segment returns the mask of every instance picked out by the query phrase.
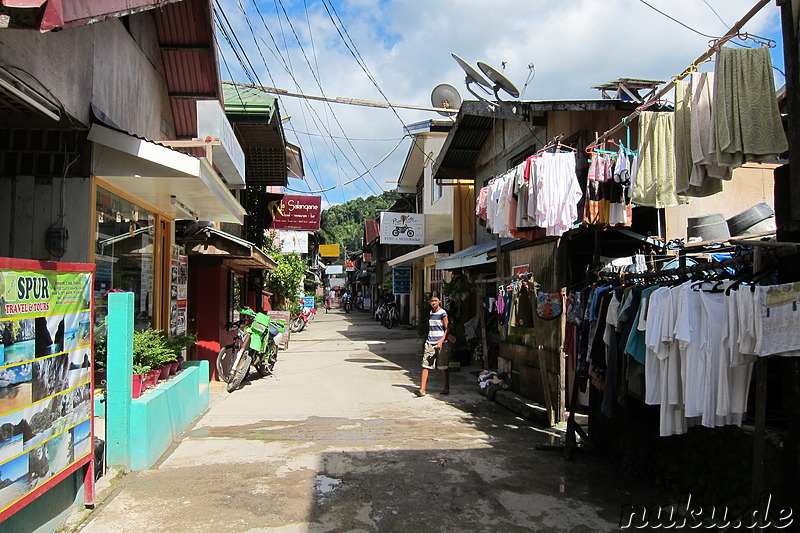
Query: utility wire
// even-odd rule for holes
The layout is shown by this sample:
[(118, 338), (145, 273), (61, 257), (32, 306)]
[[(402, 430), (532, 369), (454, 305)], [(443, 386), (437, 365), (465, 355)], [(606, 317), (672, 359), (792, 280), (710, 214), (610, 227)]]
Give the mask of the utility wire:
[[(384, 156), (376, 163), (364, 173), (349, 180), (335, 187), (324, 189), (317, 191), (309, 191), (312, 193), (319, 193), (331, 190), (336, 188), (340, 186), (344, 186), (354, 182), (362, 177), (367, 173), (370, 172), (382, 163), (391, 156), (402, 143), (404, 137)], [(300, 190), (295, 192), (301, 192)]]
[[(276, 40), (268, 25), (264, 19), (264, 17), (255, 0), (253, 0), (256, 9), (261, 19), (261, 21), (270, 36), (274, 46), (278, 49), (278, 45)], [(301, 87), (299, 82), (296, 78), (292, 72), (290, 65), (285, 61), (287, 60), (282, 60), (284, 67), (289, 75), (293, 80), (296, 86), (299, 88)], [(318, 125), (322, 125), (322, 128), (326, 130), (330, 138), (334, 137), (330, 130), (321, 124), (323, 123), (322, 119), (310, 105), (308, 108), (316, 117), (319, 122)], [(337, 147), (344, 157), (346, 161), (350, 164), (354, 171), (358, 171), (342, 149)], [(302, 50), (302, 45), (292, 25), (292, 30)], [(356, 155), (360, 158), (356, 149), (348, 139), (351, 148)], [(339, 126), (342, 131), (342, 133), (346, 135), (342, 126), (337, 119), (336, 120)], [(374, 177), (370, 176), (376, 184), (382, 192), (382, 189), (375, 179)], [(367, 182), (368, 187), (373, 194), (376, 194), (374, 190)], [(337, 159), (336, 155), (330, 147), (329, 147), (335, 160)], [(288, 16), (284, 9), (284, 13), (291, 26), (291, 22), (288, 18)], [(365, 169), (367, 164), (362, 160), (361, 162)], [(243, 12), (244, 15), (247, 19), (247, 14)], [(308, 63), (310, 68), (310, 63), (306, 57)], [(303, 52), (304, 56), (305, 54), (304, 50)], [(312, 70), (312, 75), (313, 73), (313, 67)]]
[(675, 18), (660, 10), (644, 0), (638, 0), (642, 3), (660, 14), (673, 21), (688, 29), (693, 32), (702, 36), (711, 39), (715, 39), (719, 37), (717, 36), (709, 35), (701, 32), (695, 29)]

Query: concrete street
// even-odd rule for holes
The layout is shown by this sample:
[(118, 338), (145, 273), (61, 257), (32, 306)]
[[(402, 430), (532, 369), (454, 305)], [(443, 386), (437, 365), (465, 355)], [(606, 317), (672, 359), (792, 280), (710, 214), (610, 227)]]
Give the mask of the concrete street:
[(434, 372), (427, 397), (415, 397), (420, 375), (421, 343), (415, 331), (400, 327), (388, 331), (365, 313), (321, 310), (305, 332), (293, 335), (288, 351), (281, 352), (274, 377), (260, 378), (254, 371), (243, 388), (229, 395), (220, 386), (213, 389), (211, 407), (153, 470), (125, 475), (82, 527), (82, 533), (165, 531), (253, 532), (258, 531), (458, 532), (471, 531), (520, 532), (524, 531), (577, 532), (618, 531), (621, 508), (626, 503), (651, 503), (646, 490), (607, 459), (580, 454), (565, 462), (559, 453), (535, 450), (538, 443), (556, 442), (552, 435), (479, 394), (474, 365), (451, 373), (451, 394), (439, 395), (442, 374)]

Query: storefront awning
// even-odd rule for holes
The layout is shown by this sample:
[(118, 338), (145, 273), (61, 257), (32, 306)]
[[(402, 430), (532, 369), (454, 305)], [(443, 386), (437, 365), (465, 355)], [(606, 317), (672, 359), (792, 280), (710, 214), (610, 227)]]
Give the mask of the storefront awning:
[(409, 264), (413, 261), (434, 254), (438, 252), (438, 245), (428, 245), (393, 259), (388, 261), (387, 264), (390, 267), (403, 266)]
[(92, 173), (103, 181), (162, 212), (179, 219), (199, 219), (220, 222), (242, 223), (246, 211), (231, 193), (224, 182), (206, 159), (193, 157), (164, 146), (107, 127), (93, 124), (87, 138), (95, 144), (92, 156)]
[[(488, 253), (496, 249), (497, 243), (494, 241), (484, 243), (472, 246), (436, 262), (436, 269), (443, 270), (450, 270), (485, 264), (496, 263), (496, 257), (489, 257)], [(516, 240), (512, 238), (503, 238), (501, 241), (501, 246)]]
[(210, 226), (202, 229), (196, 234), (179, 240), (186, 245), (188, 255), (212, 255), (223, 259), (223, 263), (230, 267), (244, 270), (253, 269), (264, 269), (273, 270), (277, 268), (277, 264), (261, 250), (252, 243)]

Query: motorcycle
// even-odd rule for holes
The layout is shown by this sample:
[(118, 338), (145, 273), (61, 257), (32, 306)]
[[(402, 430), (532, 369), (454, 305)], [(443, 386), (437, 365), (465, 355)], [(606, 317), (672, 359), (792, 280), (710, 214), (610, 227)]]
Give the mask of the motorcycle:
[(309, 321), (314, 317), (316, 313), (316, 308), (304, 307), (298, 315), (294, 318), (290, 324), (290, 331), (294, 333), (303, 331), (306, 327)]
[[(218, 368), (220, 375), (227, 383), (227, 392), (232, 392), (237, 389), (248, 374), (251, 365), (262, 377), (272, 373), (278, 354), (278, 346), (281, 342), (286, 326), (285, 321), (274, 319), (263, 313), (258, 313), (248, 308), (243, 308), (239, 314), (249, 317), (248, 324), (242, 329), (243, 322), (239, 322), (237, 341), (223, 348), (218, 357)], [(225, 364), (224, 359), (230, 359), (232, 355), (233, 360), (228, 372), (224, 372)]]
[(344, 309), (346, 313), (349, 313), (352, 307), (352, 303), (351, 302), (352, 298), (348, 295), (343, 297), (344, 301)]

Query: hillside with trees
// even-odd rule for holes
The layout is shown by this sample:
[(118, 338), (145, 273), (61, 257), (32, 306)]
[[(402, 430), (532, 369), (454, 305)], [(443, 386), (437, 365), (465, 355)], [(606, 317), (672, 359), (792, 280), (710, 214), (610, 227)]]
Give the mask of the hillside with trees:
[(365, 218), (377, 218), (380, 211), (385, 210), (393, 205), (400, 196), (396, 191), (385, 191), (381, 195), (356, 198), (342, 204), (333, 206), (323, 211), (321, 217), (321, 227), (319, 233), (321, 243), (332, 244), (339, 243), (345, 251), (354, 251), (362, 249), (364, 221)]

